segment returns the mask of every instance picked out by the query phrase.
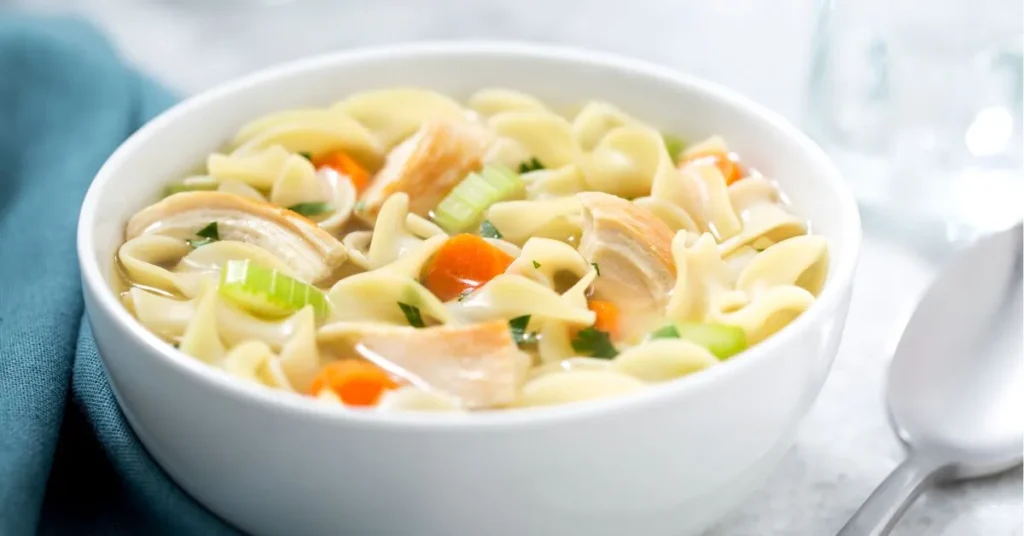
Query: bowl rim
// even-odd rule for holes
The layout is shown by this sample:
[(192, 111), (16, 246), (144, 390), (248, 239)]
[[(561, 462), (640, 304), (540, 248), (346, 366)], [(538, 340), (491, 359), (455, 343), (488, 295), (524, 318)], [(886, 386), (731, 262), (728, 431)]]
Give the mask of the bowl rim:
[[(140, 359), (159, 359), (191, 379), (266, 409), (292, 412), (292, 417), (371, 428), (450, 429), (480, 429), (555, 425), (564, 421), (600, 418), (615, 412), (644, 411), (677, 396), (695, 396), (780, 351), (794, 339), (821, 321), (824, 313), (837, 306), (852, 283), (861, 241), (860, 217), (852, 191), (826, 153), (802, 131), (779, 114), (722, 85), (651, 62), (614, 53), (564, 45), (541, 44), (512, 41), (476, 40), (468, 41), (418, 41), (363, 47), (318, 55), (271, 66), (225, 82), (180, 101), (143, 125), (120, 145), (97, 172), (84, 198), (78, 223), (77, 246), (83, 289), (96, 299), (88, 314), (108, 314), (123, 336), (151, 351)], [(99, 206), (123, 161), (148, 138), (157, 134), (167, 125), (216, 99), (280, 78), (328, 68), (342, 68), (349, 64), (441, 56), (501, 56), (578, 63), (598, 69), (661, 80), (740, 110), (760, 122), (767, 123), (799, 146), (823, 173), (818, 177), (835, 192), (841, 208), (838, 220), (844, 246), (829, 280), (812, 306), (780, 331), (744, 352), (741, 359), (730, 359), (696, 374), (650, 386), (625, 396), (546, 407), (507, 409), (483, 412), (377, 412), (334, 407), (313, 398), (286, 392), (276, 392), (263, 386), (242, 381), (182, 353), (145, 328), (121, 304), (103, 275), (95, 254), (93, 235)]]

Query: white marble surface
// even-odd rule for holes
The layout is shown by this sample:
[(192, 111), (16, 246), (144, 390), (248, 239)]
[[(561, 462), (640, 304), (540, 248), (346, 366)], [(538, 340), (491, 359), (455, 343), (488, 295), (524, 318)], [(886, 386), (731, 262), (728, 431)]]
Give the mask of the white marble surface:
[[(14, 2), (38, 10), (82, 13), (106, 29), (127, 57), (185, 95), (254, 69), (308, 54), (366, 44), (424, 39), (499, 38), (569, 43), (641, 57), (683, 69), (731, 85), (799, 122), (815, 0), (712, 0), (519, 0), (515, 1), (469, 0), (229, 1), (172, 1), (154, 2), (90, 0), (73, 3), (49, 0), (22, 0)], [(831, 376), (801, 431), (797, 443), (765, 486), (709, 534), (713, 536), (832, 535), (904, 454), (889, 429), (884, 414), (882, 391), (888, 351), (906, 315), (936, 269), (933, 263), (876, 232), (865, 243), (844, 341)], [(930, 491), (909, 511), (894, 535), (993, 536), (1023, 535), (1021, 471), (999, 477)]]

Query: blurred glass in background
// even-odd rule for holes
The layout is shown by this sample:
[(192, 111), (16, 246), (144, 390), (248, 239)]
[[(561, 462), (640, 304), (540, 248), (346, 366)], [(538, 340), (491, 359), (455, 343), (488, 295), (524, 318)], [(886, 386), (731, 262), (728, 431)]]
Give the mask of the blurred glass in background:
[(1020, 219), (1024, 208), (1024, 175), (1022, 129), (1024, 18), (1021, 0), (820, 0), (812, 51), (807, 126), (845, 173), (864, 209), (866, 225), (879, 224), (882, 228), (926, 222), (942, 226), (947, 238), (1002, 227)]

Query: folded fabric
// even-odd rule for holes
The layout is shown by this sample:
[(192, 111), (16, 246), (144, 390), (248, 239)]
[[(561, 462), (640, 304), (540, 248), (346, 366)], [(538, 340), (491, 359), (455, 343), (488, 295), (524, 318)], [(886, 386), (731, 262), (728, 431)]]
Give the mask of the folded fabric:
[(0, 11), (0, 534), (7, 536), (35, 534), (237, 534), (235, 530), (190, 498), (155, 464), (126, 423), (108, 385), (83, 310), (75, 247), (75, 230), (81, 202), (91, 180), (108, 155), (137, 127), (173, 102), (173, 96), (121, 63), (111, 46), (87, 24), (68, 19), (36, 18)]

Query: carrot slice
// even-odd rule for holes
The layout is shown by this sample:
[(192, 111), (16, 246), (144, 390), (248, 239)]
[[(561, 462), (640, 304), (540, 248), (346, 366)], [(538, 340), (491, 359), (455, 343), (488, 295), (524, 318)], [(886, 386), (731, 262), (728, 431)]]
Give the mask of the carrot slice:
[(312, 162), (315, 168), (329, 167), (340, 174), (349, 178), (358, 193), (363, 191), (369, 184), (370, 180), (369, 172), (353, 159), (345, 153), (341, 151), (334, 151), (315, 158)]
[(397, 388), (397, 384), (392, 380), (384, 370), (369, 362), (352, 359), (334, 361), (322, 367), (314, 379), (310, 387), (310, 394), (315, 396), (325, 389), (331, 389), (346, 405), (357, 406), (374, 406), (385, 390)]
[(736, 159), (730, 155), (719, 151), (713, 151), (711, 152), (702, 152), (691, 155), (684, 159), (680, 163), (680, 167), (693, 163), (715, 165), (723, 175), (727, 184), (731, 184), (743, 178), (744, 172), (742, 167)]
[(588, 300), (588, 308), (596, 313), (596, 320), (593, 326), (595, 329), (606, 332), (613, 339), (617, 338), (619, 327), (619, 310), (612, 302), (601, 300)]
[(447, 240), (438, 251), (427, 268), (423, 279), (424, 285), (442, 301), (446, 301), (457, 298), (465, 291), (478, 288), (505, 271), (514, 259), (479, 236), (468, 234), (459, 234)]

